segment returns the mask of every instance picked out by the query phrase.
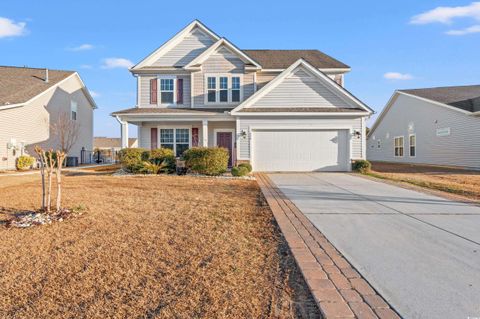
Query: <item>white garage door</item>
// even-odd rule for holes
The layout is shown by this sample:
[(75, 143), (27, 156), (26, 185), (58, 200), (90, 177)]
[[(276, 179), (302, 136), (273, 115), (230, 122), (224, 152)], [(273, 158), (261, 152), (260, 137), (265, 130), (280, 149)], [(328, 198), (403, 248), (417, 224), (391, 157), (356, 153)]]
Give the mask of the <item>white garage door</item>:
[(349, 148), (347, 130), (257, 130), (253, 132), (252, 144), (253, 142), (253, 167), (255, 171), (264, 171), (268, 172), (279, 171), (347, 171), (349, 167)]

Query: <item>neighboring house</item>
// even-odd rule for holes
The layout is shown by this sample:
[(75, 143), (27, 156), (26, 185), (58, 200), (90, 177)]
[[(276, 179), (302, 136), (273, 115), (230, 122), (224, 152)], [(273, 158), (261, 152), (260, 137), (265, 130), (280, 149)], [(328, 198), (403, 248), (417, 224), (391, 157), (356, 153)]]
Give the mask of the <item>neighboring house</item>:
[[(121, 150), (121, 138), (100, 137), (96, 137), (94, 138), (93, 149), (95, 150), (99, 149), (108, 151), (111, 150), (117, 151)], [(129, 148), (134, 148), (138, 147), (138, 142), (137, 138), (129, 138), (128, 145)]]
[(127, 147), (128, 123), (138, 126), (139, 147), (148, 148), (168, 147), (173, 149), (177, 156), (181, 156), (184, 150), (196, 146), (218, 146), (228, 148), (231, 156), (228, 164), (250, 161), (255, 171), (347, 171), (351, 169), (351, 160), (364, 159), (366, 145), (365, 120), (373, 111), (343, 88), (344, 74), (351, 70), (348, 66), (317, 50), (241, 50), (225, 38), (220, 37), (197, 20), (195, 20), (130, 70), (137, 79), (137, 105), (133, 108), (112, 113), (121, 124), (122, 147)]
[(444, 87), (404, 90), (399, 90), (395, 92), (369, 132), (367, 158), (372, 161), (379, 161), (457, 166), (480, 169), (480, 85), (469, 86)]
[(22, 67), (0, 66), (0, 169), (14, 169), (18, 157), (24, 154), (35, 155), (34, 146), (39, 145), (47, 149), (59, 147), (58, 138), (52, 131), (52, 127), (64, 113), (64, 119), (67, 116), (78, 124), (78, 138), (68, 156), (80, 157), (82, 148), (91, 150), (93, 146), (93, 111), (96, 107), (95, 103), (77, 72), (71, 71), (52, 70)]

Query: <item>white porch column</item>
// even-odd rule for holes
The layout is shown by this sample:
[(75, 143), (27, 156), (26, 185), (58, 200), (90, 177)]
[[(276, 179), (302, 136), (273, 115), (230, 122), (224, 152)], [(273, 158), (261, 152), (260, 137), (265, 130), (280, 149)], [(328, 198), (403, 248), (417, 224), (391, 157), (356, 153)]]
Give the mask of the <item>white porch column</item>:
[(202, 138), (203, 136), (202, 142), (202, 146), (204, 147), (208, 147), (208, 120), (203, 120), (202, 123)]
[(120, 123), (121, 129), (121, 148), (128, 148), (128, 122), (124, 121), (121, 120), (119, 116), (116, 116), (117, 121)]

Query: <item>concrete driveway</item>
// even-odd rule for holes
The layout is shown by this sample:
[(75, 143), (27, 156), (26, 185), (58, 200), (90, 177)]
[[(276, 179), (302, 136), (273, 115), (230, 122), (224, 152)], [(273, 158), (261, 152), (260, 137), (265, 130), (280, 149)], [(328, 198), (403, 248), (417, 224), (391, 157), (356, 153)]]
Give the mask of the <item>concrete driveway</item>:
[(315, 173), (293, 174), (268, 174), (274, 182), (372, 285), (404, 318), (444, 318), (455, 319), (480, 318), (480, 207), (453, 201), (347, 174), (337, 173)]

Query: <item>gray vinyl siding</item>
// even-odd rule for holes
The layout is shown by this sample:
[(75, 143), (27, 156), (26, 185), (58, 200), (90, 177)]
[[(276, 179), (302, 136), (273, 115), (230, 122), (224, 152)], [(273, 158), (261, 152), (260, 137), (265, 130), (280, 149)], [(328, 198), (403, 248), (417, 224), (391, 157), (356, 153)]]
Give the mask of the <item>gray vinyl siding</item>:
[(280, 72), (257, 72), (256, 79), (257, 77), (257, 90), (259, 90), (280, 74)]
[(211, 75), (220, 74), (243, 74), (243, 78), (242, 87), (244, 100), (254, 93), (254, 73), (252, 72), (245, 73), (244, 62), (235, 54), (225, 48), (221, 48), (219, 51), (211, 55), (202, 65), (202, 71), (194, 72), (194, 82), (193, 86), (194, 98), (194, 107), (235, 107), (240, 103), (235, 103), (223, 104), (219, 103), (215, 104), (205, 104), (205, 80), (206, 74), (213, 74)]
[[(394, 102), (377, 127), (371, 134), (367, 142), (367, 159), (374, 161), (379, 161), (458, 166), (476, 168), (480, 168), (480, 118), (471, 116), (451, 109), (412, 97), (400, 94)], [(404, 157), (394, 157), (394, 140), (395, 136), (404, 136)], [(416, 157), (409, 157), (409, 134), (416, 134)], [(450, 128), (450, 136), (437, 136), (436, 130), (442, 128)], [(376, 146), (379, 139), (382, 147)]]
[[(352, 130), (357, 130), (361, 131), (362, 127), (362, 117), (350, 118), (316, 118), (289, 118), (267, 117), (241, 117), (239, 125), (239, 132), (243, 131), (247, 132), (247, 136), (245, 138), (239, 137), (237, 143), (239, 150), (239, 159), (244, 160), (250, 159), (250, 150), (251, 130), (258, 128), (284, 129), (301, 127), (306, 129), (311, 128), (318, 128), (335, 129), (335, 126), (343, 130), (346, 126)], [(351, 140), (351, 159), (362, 159), (366, 157), (362, 153), (362, 144), (364, 141), (365, 137), (357, 139), (352, 137)]]
[(175, 66), (180, 67), (186, 65), (203, 52), (210, 46), (214, 43), (213, 39), (198, 28), (194, 28), (191, 33), (187, 36), (180, 42), (151, 65), (156, 66)]
[(60, 113), (63, 112), (70, 114), (70, 103), (73, 99), (77, 104), (77, 119), (79, 126), (79, 131), (78, 138), (68, 155), (80, 157), (80, 153), (83, 146), (86, 150), (93, 151), (93, 110), (89, 101), (83, 92), (81, 83), (76, 76), (73, 76), (54, 89), (53, 89), (23, 106), (4, 110), (0, 110), (0, 169), (14, 169), (16, 158), (22, 154), (19, 150), (14, 157), (12, 150), (7, 150), (6, 145), (14, 138), (18, 144), (22, 142), (25, 144), (25, 152), (30, 155), (35, 156), (34, 150), (35, 144), (47, 149), (51, 148), (55, 149), (59, 149), (59, 143), (54, 137), (51, 131), (50, 126), (56, 122)]
[[(158, 107), (163, 105), (157, 104), (150, 104), (150, 80), (156, 78), (157, 75), (139, 75), (138, 77), (140, 92), (139, 91), (140, 105), (137, 107)], [(191, 80), (190, 75), (185, 75), (163, 74), (159, 74), (158, 76), (166, 76), (170, 75), (174, 76), (178, 79), (183, 79), (183, 104), (177, 104), (178, 107), (191, 107)], [(160, 104), (160, 92), (158, 89), (158, 101)]]
[(257, 101), (253, 107), (336, 107), (347, 108), (352, 106), (341, 98), (321, 81), (302, 68), (298, 68), (292, 76), (286, 78), (277, 86), (271, 91)]

